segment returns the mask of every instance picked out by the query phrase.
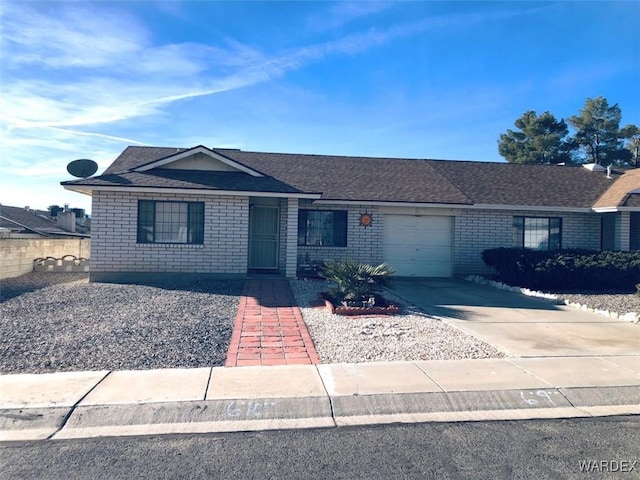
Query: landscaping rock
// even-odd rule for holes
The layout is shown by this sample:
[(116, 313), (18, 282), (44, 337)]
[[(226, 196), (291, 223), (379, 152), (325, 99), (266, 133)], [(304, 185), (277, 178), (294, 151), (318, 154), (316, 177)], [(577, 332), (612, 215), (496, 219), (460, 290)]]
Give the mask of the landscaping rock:
[[(187, 288), (168, 284), (160, 286), (89, 283), (86, 277), (69, 283), (51, 284), (56, 279), (64, 281), (64, 277), (48, 273), (33, 273), (12, 280), (12, 298), (0, 304), (3, 319), (0, 323), (0, 373), (38, 373), (83, 370), (113, 370), (223, 366), (243, 281), (215, 281), (199, 282)], [(19, 281), (23, 282), (25, 294), (19, 292)], [(49, 283), (45, 288), (33, 288)]]
[(290, 284), (321, 360), (325, 363), (353, 363), (361, 362), (480, 358), (501, 358), (503, 354), (491, 346), (462, 331), (428, 315), (386, 291), (385, 296), (391, 301), (401, 306), (401, 314), (392, 316), (364, 317), (346, 317), (332, 314), (325, 308), (312, 308), (313, 304), (318, 304), (319, 293), (327, 289), (328, 284), (323, 281), (315, 281), (291, 280)]

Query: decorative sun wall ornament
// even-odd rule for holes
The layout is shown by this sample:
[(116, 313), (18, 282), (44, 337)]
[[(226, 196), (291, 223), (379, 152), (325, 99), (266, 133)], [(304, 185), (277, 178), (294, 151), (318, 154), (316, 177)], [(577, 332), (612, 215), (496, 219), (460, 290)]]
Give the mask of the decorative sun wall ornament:
[(367, 212), (360, 214), (360, 225), (366, 228), (372, 226), (373, 221), (372, 214)]

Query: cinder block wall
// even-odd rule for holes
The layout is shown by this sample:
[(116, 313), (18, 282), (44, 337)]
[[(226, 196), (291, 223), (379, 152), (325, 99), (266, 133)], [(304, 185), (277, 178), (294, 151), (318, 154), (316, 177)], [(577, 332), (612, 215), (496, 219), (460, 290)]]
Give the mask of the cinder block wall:
[[(318, 260), (337, 260), (349, 258), (359, 261), (373, 264), (382, 263), (382, 248), (384, 220), (377, 207), (373, 206), (357, 205), (313, 205), (305, 204), (301, 202), (298, 209), (321, 210), (348, 210), (347, 219), (347, 247), (298, 246), (298, 253), (299, 263), (304, 262), (307, 256), (313, 261)], [(360, 224), (360, 214), (366, 212), (373, 214), (373, 225), (366, 228)]]
[(581, 248), (599, 250), (600, 246), (601, 225), (599, 216), (579, 213), (512, 211), (482, 210), (466, 210), (460, 215), (455, 217), (454, 222), (453, 259), (453, 272), (455, 276), (491, 273), (480, 257), (483, 250), (492, 248), (513, 246), (513, 217), (521, 215), (535, 217), (562, 217), (562, 248)]
[(10, 278), (22, 275), (33, 271), (33, 260), (37, 258), (44, 258), (49, 257), (60, 258), (66, 255), (73, 255), (77, 257), (90, 258), (90, 247), (91, 241), (88, 239), (75, 238), (71, 239), (51, 239), (47, 238), (37, 239), (12, 239), (0, 239), (0, 279)]
[[(92, 261), (91, 268), (92, 276), (96, 273), (141, 273), (164, 272), (210, 274), (247, 274), (249, 198), (240, 196), (218, 197), (192, 195), (123, 193), (117, 192), (94, 192), (92, 212)], [(137, 216), (138, 200), (179, 201), (205, 202), (204, 245), (168, 244), (137, 244)]]

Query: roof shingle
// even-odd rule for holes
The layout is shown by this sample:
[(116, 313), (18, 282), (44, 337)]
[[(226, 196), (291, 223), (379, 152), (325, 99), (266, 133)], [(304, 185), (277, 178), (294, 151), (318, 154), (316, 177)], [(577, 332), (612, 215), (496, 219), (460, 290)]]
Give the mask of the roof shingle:
[(266, 177), (254, 177), (241, 172), (226, 172), (166, 169), (158, 168), (143, 172), (106, 173), (97, 177), (63, 182), (63, 185), (109, 186), (171, 188), (260, 192), (285, 193), (302, 193), (301, 191), (282, 182), (276, 178)]
[(23, 230), (23, 226), (30, 230), (50, 234), (64, 234), (67, 232), (51, 220), (43, 218), (34, 210), (27, 210), (24, 208), (10, 206), (0, 205), (0, 227), (7, 228), (11, 230), (18, 231)]
[(631, 169), (633, 170), (628, 170), (609, 187), (597, 200), (594, 205), (594, 208), (609, 208), (621, 206), (638, 206), (636, 205), (625, 205), (625, 201), (627, 197), (632, 191), (640, 189), (640, 169)]
[(220, 150), (215, 151), (264, 174), (275, 177), (303, 191), (322, 192), (322, 200), (408, 202), (456, 204), (471, 204), (470, 199), (452, 183), (436, 171), (429, 162), (421, 160), (313, 155), (266, 153), (231, 150)]
[(629, 191), (640, 187), (640, 174), (634, 173), (616, 174), (614, 180), (608, 179), (605, 174), (574, 166), (526, 165), (503, 163), (434, 160), (252, 152), (233, 149), (210, 149), (215, 153), (263, 174), (265, 177), (255, 177), (239, 172), (193, 171), (157, 168), (143, 172), (132, 172), (134, 168), (189, 150), (184, 148), (156, 147), (128, 147), (101, 176), (62, 183), (66, 185), (132, 186), (286, 193), (322, 193), (321, 200), (400, 202), (471, 205), (492, 205), (546, 207), (589, 208), (603, 204), (621, 205)]

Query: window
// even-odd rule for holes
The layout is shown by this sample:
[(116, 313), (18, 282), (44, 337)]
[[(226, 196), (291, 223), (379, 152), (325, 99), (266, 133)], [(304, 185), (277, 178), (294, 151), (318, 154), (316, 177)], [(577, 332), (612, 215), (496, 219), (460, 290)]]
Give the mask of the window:
[(640, 250), (640, 212), (631, 212), (630, 215), (630, 250)]
[(514, 247), (528, 248), (538, 250), (557, 250), (561, 248), (561, 241), (562, 219), (555, 217), (533, 217), (515, 216), (513, 219), (513, 243)]
[(307, 246), (347, 247), (347, 211), (317, 210), (300, 210), (298, 220), (298, 245)]
[(137, 243), (167, 243), (190, 244), (203, 244), (204, 218), (204, 202), (182, 202), (152, 201), (140, 200), (138, 204), (138, 222)]

